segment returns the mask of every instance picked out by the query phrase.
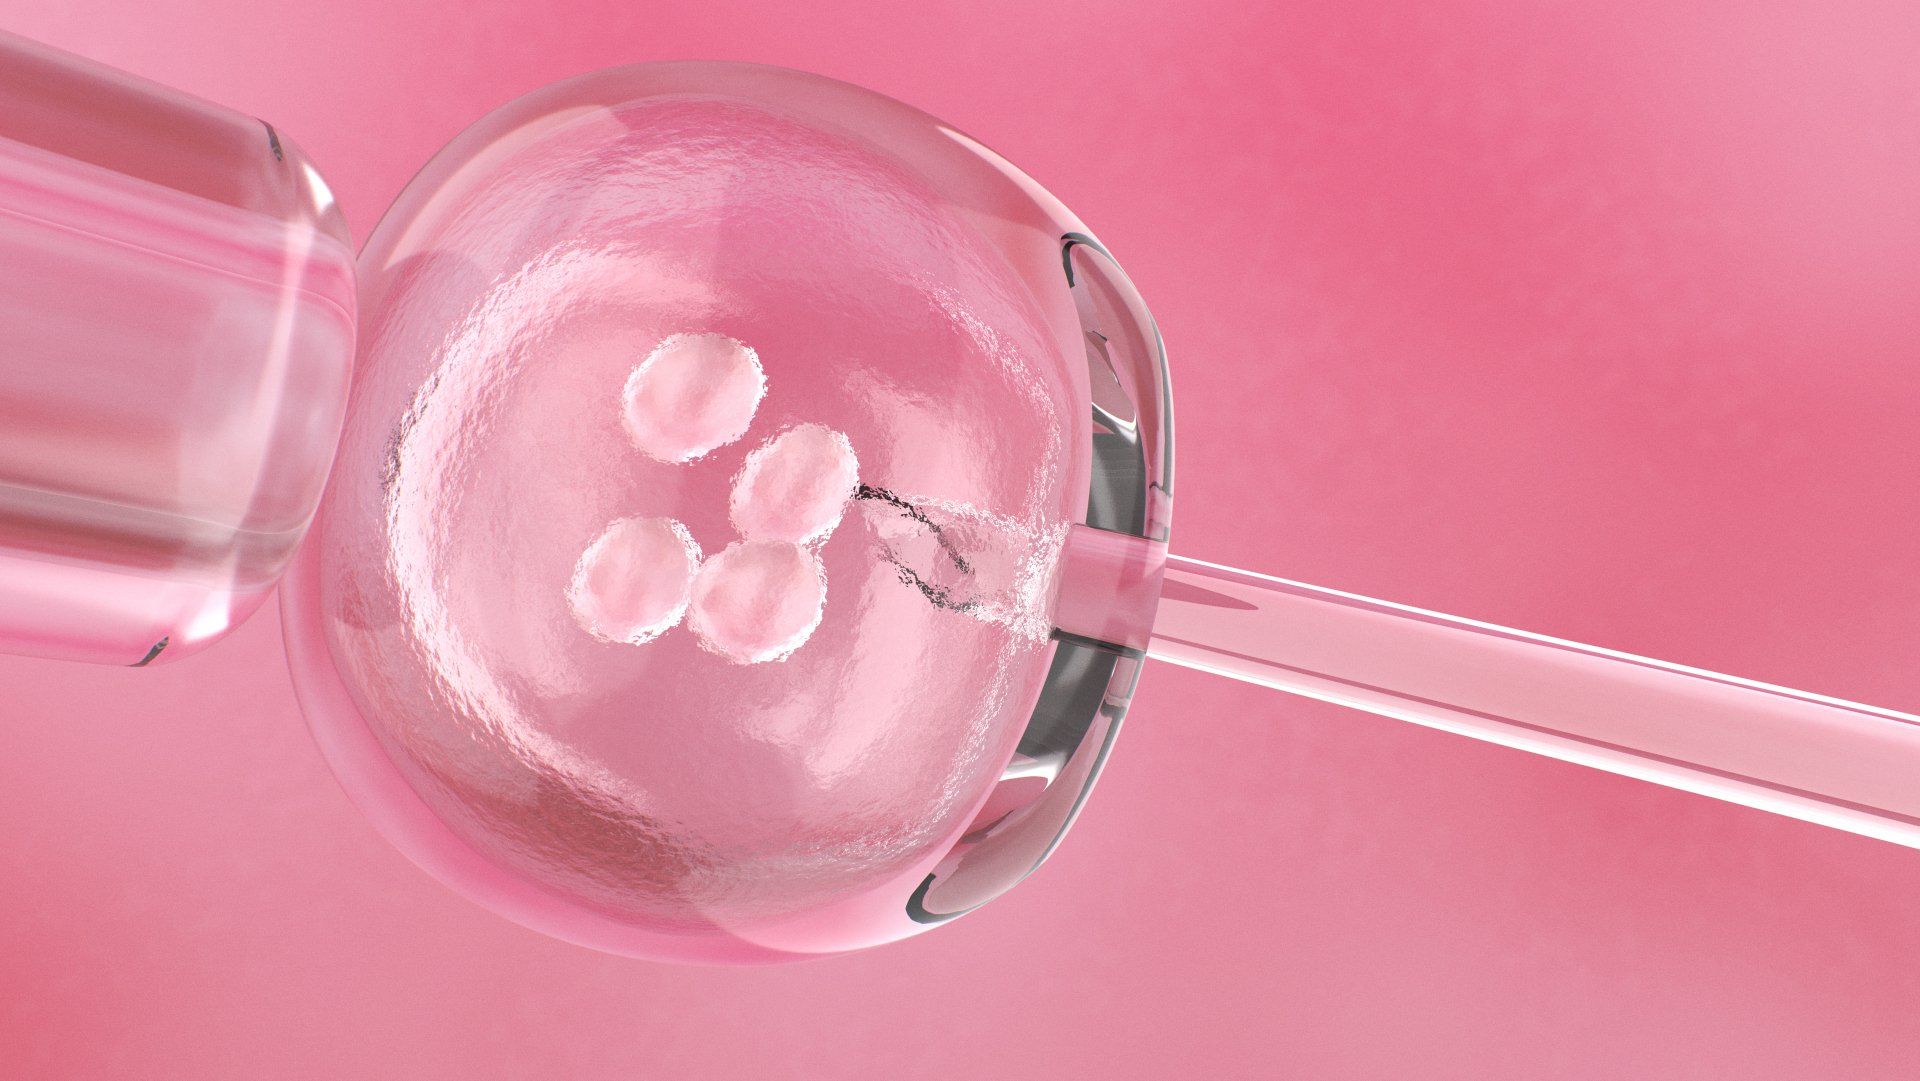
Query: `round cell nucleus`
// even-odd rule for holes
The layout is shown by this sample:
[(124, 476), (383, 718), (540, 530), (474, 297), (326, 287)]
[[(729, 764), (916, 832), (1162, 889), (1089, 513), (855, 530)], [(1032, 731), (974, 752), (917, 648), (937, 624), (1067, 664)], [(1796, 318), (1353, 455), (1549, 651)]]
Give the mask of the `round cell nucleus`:
[(690, 624), (705, 646), (728, 659), (745, 665), (781, 660), (802, 646), (821, 622), (826, 594), (825, 576), (815, 555), (799, 545), (778, 541), (748, 541), (733, 545), (704, 563), (694, 585)]
[(654, 347), (626, 380), (622, 401), (624, 423), (637, 448), (661, 462), (683, 462), (695, 459), (739, 438), (748, 429), (767, 386), (759, 358), (753, 349), (726, 335), (710, 333), (673, 334)]
[(784, 432), (750, 454), (730, 494), (730, 518), (743, 537), (808, 543), (828, 535), (839, 523), (858, 483), (858, 465), (853, 447), (845, 435), (821, 424), (804, 424)]
[(613, 522), (583, 553), (569, 586), (568, 596), (574, 615), (588, 632), (603, 640), (642, 645), (678, 623), (687, 608), (700, 559), (700, 548), (683, 524), (668, 518), (631, 518)]

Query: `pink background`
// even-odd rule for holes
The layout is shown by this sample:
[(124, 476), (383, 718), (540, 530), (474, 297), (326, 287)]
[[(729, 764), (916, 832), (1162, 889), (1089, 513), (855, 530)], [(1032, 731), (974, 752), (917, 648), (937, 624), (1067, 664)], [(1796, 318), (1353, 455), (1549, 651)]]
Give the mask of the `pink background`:
[[(523, 90), (587, 68), (654, 57), (729, 57), (802, 66), (872, 86), (940, 114), (1023, 164), (1101, 232), (1154, 304), (1175, 357), (1182, 454), (1175, 548), (1189, 554), (1908, 710), (1920, 708), (1920, 478), (1915, 417), (1920, 414), (1920, 11), (1910, 3), (1471, 5), (982, 2), (905, 4), (524, 0), (0, 0), (0, 25), (270, 117), (320, 159), (361, 238), (410, 172), (466, 122)], [(1072, 842), (1018, 892), (950, 928), (880, 951), (776, 970), (685, 970), (601, 956), (520, 930), (442, 890), (377, 840), (327, 776), (297, 717), (271, 611), (212, 653), (153, 673), (1, 660), (0, 1077), (11, 1078), (1423, 1078), (1911, 1078), (1920, 1064), (1920, 853), (1165, 667), (1150, 671), (1121, 750)]]

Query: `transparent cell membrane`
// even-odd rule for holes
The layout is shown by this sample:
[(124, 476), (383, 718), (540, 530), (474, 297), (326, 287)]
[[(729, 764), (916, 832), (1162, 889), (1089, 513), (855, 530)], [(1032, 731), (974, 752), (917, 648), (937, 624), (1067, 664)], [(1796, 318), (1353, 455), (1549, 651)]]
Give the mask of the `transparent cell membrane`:
[(949, 855), (1005, 775), (1054, 665), (1049, 577), (1067, 528), (1086, 517), (1091, 480), (1085, 331), (1062, 262), (1062, 237), (1079, 226), (1012, 167), (920, 113), (829, 80), (746, 66), (663, 65), (605, 73), (543, 91), (484, 121), (436, 160), (384, 220), (362, 259), (364, 331), (351, 409), (332, 485), (289, 591), (291, 654), (315, 731), (354, 795), (417, 860), (496, 908), (555, 933), (624, 952), (716, 961), (844, 950), (913, 932), (907, 901)]

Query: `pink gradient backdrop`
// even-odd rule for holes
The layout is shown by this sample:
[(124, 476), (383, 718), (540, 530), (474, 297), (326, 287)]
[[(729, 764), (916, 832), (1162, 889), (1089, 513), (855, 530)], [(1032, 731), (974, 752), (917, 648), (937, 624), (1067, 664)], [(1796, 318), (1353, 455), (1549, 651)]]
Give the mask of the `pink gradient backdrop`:
[[(1920, 708), (1920, 432), (1920, 11), (1910, 3), (1437, 5), (1196, 3), (656, 4), (594, 0), (0, 0), (0, 25), (270, 117), (316, 155), (362, 238), (410, 172), (465, 123), (523, 90), (587, 68), (647, 58), (726, 57), (801, 66), (872, 86), (940, 114), (1023, 164), (1097, 228), (1153, 302), (1175, 357), (1182, 467), (1175, 539), (1180, 552), (1908, 710)], [(1122, 747), (1075, 837), (1046, 869), (1009, 897), (939, 933), (880, 951), (779, 970), (691, 970), (603, 957), (519, 930), (444, 891), (380, 843), (325, 774), (296, 714), (271, 608), (221, 649), (150, 673), (0, 659), (7, 752), (0, 763), (0, 1078), (1169, 1078), (1912, 1078), (1920, 1044), (1920, 853), (1160, 666), (1150, 672)]]

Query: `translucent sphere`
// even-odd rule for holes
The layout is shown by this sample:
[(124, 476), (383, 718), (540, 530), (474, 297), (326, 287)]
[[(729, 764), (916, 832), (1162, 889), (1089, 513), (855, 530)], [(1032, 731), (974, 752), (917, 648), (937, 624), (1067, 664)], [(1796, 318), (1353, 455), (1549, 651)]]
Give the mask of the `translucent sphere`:
[[(1009, 762), (1048, 674), (1046, 569), (1066, 527), (1084, 517), (1090, 484), (1087, 343), (1062, 273), (1061, 237), (1081, 226), (1004, 160), (924, 114), (864, 90), (802, 73), (743, 65), (663, 63), (601, 72), (535, 92), (478, 123), (432, 161), (383, 220), (361, 257), (363, 329), (348, 421), (329, 493), (286, 591), (289, 650), (309, 722), (343, 784), (392, 841), (446, 882), (510, 917), (577, 942), (635, 955), (715, 961), (772, 959), (855, 948), (914, 932), (902, 904), (965, 833)], [(824, 586), (824, 604), (797, 646), (774, 658), (713, 648), (684, 621), (652, 635), (593, 634), (568, 599), (586, 552), (624, 520), (677, 522), (709, 561), (743, 541), (729, 508), (750, 453), (805, 425), (843, 436), (859, 475), (845, 507), (801, 508), (832, 528), (801, 546)], [(968, 586), (1004, 603), (957, 603), (902, 559), (935, 558), (963, 531), (973, 549), (955, 562), (1006, 578)], [(724, 609), (754, 619), (752, 582), (737, 578)], [(782, 635), (805, 622), (773, 595), (764, 617)], [(953, 524), (938, 544), (914, 549), (902, 533), (938, 534), (942, 515)], [(817, 502), (839, 488), (789, 483)]]

